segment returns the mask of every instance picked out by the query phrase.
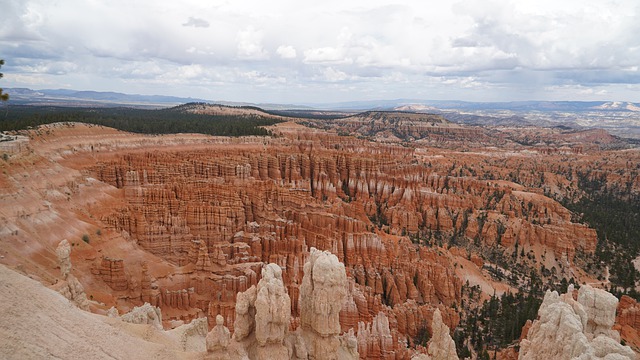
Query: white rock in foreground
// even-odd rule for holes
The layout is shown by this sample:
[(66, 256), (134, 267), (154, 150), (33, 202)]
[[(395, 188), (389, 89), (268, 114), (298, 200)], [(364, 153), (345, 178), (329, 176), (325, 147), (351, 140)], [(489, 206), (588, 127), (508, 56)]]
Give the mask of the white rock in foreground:
[(538, 313), (539, 319), (534, 322), (525, 339), (521, 343), (519, 359), (524, 360), (576, 359), (581, 360), (594, 359), (615, 360), (636, 359), (636, 355), (628, 346), (624, 346), (619, 343), (619, 334), (611, 328), (615, 320), (615, 314), (618, 301), (613, 295), (603, 290), (597, 289), (585, 285), (580, 288), (577, 301), (572, 298), (573, 289), (571, 285), (567, 294), (560, 295), (556, 292), (547, 292)]
[(443, 322), (440, 310), (437, 307), (433, 315), (432, 328), (433, 335), (432, 336), (428, 343), (428, 353), (431, 357), (432, 360), (458, 360), (455, 343), (451, 337), (449, 332), (450, 330), (447, 325)]
[(117, 319), (90, 313), (70, 305), (69, 301), (59, 293), (0, 264), (0, 313), (2, 317), (0, 321), (0, 359), (128, 359), (151, 359), (155, 360), (174, 359), (201, 359), (201, 354), (183, 352), (177, 343), (153, 326), (128, 324)]

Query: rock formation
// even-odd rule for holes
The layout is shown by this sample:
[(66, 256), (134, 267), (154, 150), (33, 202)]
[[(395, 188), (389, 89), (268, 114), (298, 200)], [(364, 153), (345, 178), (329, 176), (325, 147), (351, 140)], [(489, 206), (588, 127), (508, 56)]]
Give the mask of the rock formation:
[(235, 309), (234, 340), (238, 341), (242, 341), (255, 331), (255, 320), (256, 312), (255, 305), (257, 290), (254, 285), (244, 292), (237, 294), (237, 297)]
[(358, 326), (357, 336), (358, 348), (360, 356), (365, 359), (391, 359), (395, 358), (394, 351), (394, 340), (389, 327), (389, 321), (386, 315), (381, 311), (370, 323), (360, 322)]
[(431, 338), (428, 343), (428, 353), (431, 360), (458, 360), (455, 344), (449, 333), (449, 328), (443, 323), (441, 314), (439, 309), (436, 309), (433, 315), (433, 320), (431, 328)]
[(224, 318), (220, 315), (216, 315), (216, 326), (207, 334), (206, 338), (207, 360), (224, 360), (229, 359), (229, 352), (228, 348), (230, 343), (230, 333), (228, 328), (224, 324)]
[(160, 309), (149, 304), (145, 302), (142, 306), (136, 307), (129, 312), (121, 316), (121, 319), (126, 322), (137, 324), (148, 324), (153, 326), (161, 330), (163, 329), (162, 322), (162, 315)]
[(547, 359), (635, 359), (636, 355), (629, 347), (620, 345), (620, 337), (617, 331), (611, 330), (614, 324), (617, 300), (614, 296), (603, 290), (595, 289), (588, 285), (584, 285), (579, 289), (577, 301), (573, 297), (573, 286), (570, 286), (567, 294), (560, 295), (556, 292), (547, 292), (538, 313), (539, 319), (535, 321), (529, 330), (526, 339), (521, 341), (519, 359), (526, 360)]
[(301, 330), (307, 344), (307, 348), (311, 357), (320, 360), (335, 360), (340, 343), (338, 336), (341, 331), (339, 314), (347, 291), (347, 280), (344, 266), (335, 255), (312, 248), (309, 257), (304, 266), (304, 275), (301, 287), (299, 304), (301, 313)]
[(61, 275), (63, 280), (67, 280), (68, 276), (70, 273), (72, 265), (70, 259), (71, 249), (70, 245), (66, 239), (63, 239), (58, 245), (56, 249), (56, 253), (58, 260)]
[(207, 318), (203, 318), (193, 319), (190, 323), (179, 326), (174, 329), (167, 331), (167, 334), (175, 338), (180, 347), (183, 351), (194, 352), (203, 352), (207, 350), (206, 339), (208, 335), (208, 325)]
[(0, 264), (0, 282), (4, 291), (0, 291), (0, 313), (2, 317), (0, 324), (0, 359), (95, 359), (99, 360), (120, 359), (163, 359), (192, 360), (201, 358), (200, 354), (186, 352), (170, 336), (151, 327), (131, 324), (112, 318), (89, 313), (69, 304), (69, 300), (58, 293), (27, 277)]
[(236, 313), (234, 327), (233, 343), (229, 351), (231, 358), (241, 358), (246, 355), (253, 359), (288, 358), (288, 350), (285, 344), (285, 339), (289, 330), (291, 314), (291, 303), (282, 279), (282, 271), (277, 264), (267, 264), (262, 271), (262, 277), (257, 286), (253, 286), (243, 293), (237, 294)]
[(626, 295), (621, 298), (617, 308), (616, 323), (613, 329), (620, 331), (621, 337), (626, 343), (636, 349), (640, 349), (640, 305), (633, 299)]
[[(342, 333), (356, 327), (360, 321), (369, 322), (381, 311), (385, 312), (398, 336), (410, 343), (424, 322), (430, 323), (434, 309), (441, 303), (442, 320), (451, 328), (457, 326), (458, 316), (451, 308), (460, 304), (462, 281), (454, 269), (455, 257), (437, 244), (455, 235), (478, 243), (480, 249), (499, 248), (511, 255), (516, 247), (527, 252), (537, 249), (549, 250), (548, 259), (565, 259), (570, 269), (576, 251), (589, 254), (595, 250), (596, 232), (583, 225), (572, 222), (571, 213), (557, 202), (520, 185), (506, 181), (487, 181), (467, 174), (476, 158), (465, 160), (464, 167), (451, 174), (452, 164), (444, 158), (432, 162), (424, 152), (391, 144), (374, 144), (345, 137), (299, 131), (271, 142), (266, 153), (261, 146), (211, 146), (191, 150), (134, 152), (105, 156), (89, 169), (97, 178), (120, 189), (125, 203), (104, 212), (102, 219), (109, 229), (122, 233), (146, 252), (161, 258), (169, 267), (146, 270), (129, 278), (140, 282), (141, 290), (125, 283), (112, 265), (104, 278), (112, 289), (130, 286), (131, 296), (161, 307), (167, 320), (191, 320), (202, 310), (211, 321), (220, 313), (231, 331), (235, 332), (235, 295), (258, 283), (261, 266), (276, 262), (282, 269), (282, 280), (291, 299), (292, 318), (300, 317), (301, 305), (298, 301), (302, 284), (304, 255), (310, 247), (331, 251), (342, 262), (352, 283), (340, 317)], [(484, 260), (477, 254), (469, 254), (481, 268)], [(531, 258), (540, 260), (541, 254), (533, 253)]]
[(289, 356), (284, 341), (289, 329), (291, 313), (291, 301), (282, 280), (282, 271), (278, 265), (274, 264), (267, 264), (262, 271), (262, 278), (258, 284), (256, 293), (255, 308), (255, 337), (258, 344), (256, 351), (256, 359), (263, 360), (275, 358), (284, 359)]
[(344, 265), (340, 263), (335, 255), (312, 248), (305, 267), (300, 294), (300, 326), (293, 332), (288, 330), (298, 322), (291, 319), (291, 302), (282, 278), (283, 273), (280, 266), (272, 263), (264, 266), (261, 273), (262, 277), (258, 284), (237, 295), (233, 336), (229, 342), (229, 331), (223, 324), (225, 319), (220, 315), (216, 316), (216, 325), (207, 336), (208, 356), (213, 359), (221, 358), (240, 359), (247, 357), (251, 359), (330, 359), (353, 360), (358, 358), (358, 343), (353, 329), (341, 335), (340, 311), (346, 292), (346, 275)]
[(59, 244), (56, 249), (56, 254), (58, 258), (58, 262), (63, 280), (54, 285), (53, 287), (64, 296), (75, 304), (75, 305), (84, 310), (89, 310), (89, 302), (84, 291), (84, 288), (75, 276), (71, 274), (72, 265), (70, 259), (71, 247), (68, 241), (64, 238)]
[[(301, 359), (313, 352), (303, 333), (301, 291), (310, 247), (332, 252), (345, 267), (347, 287), (339, 312), (340, 334), (355, 328), (376, 336), (364, 337), (357, 331), (357, 347), (363, 357), (407, 359), (419, 331), (431, 324), (436, 307), (449, 329), (458, 325), (462, 283), (477, 278), (484, 293), (491, 295), (491, 274), (481, 268), (494, 266), (490, 252), (502, 252), (507, 260), (537, 271), (543, 265), (559, 278), (580, 275), (579, 282), (593, 280), (580, 268), (595, 250), (596, 231), (581, 223), (554, 198), (575, 199), (581, 194), (580, 181), (601, 181), (608, 189), (623, 188), (635, 193), (640, 189), (640, 178), (632, 164), (640, 163), (639, 151), (580, 154), (551, 151), (510, 142), (503, 148), (486, 148), (485, 140), (499, 146), (505, 142), (497, 133), (450, 124), (436, 117), (393, 114), (335, 122), (338, 129), (380, 133), (379, 139), (397, 136), (383, 127), (398, 125), (398, 136), (422, 138), (409, 146), (344, 136), (290, 122), (272, 128), (279, 136), (271, 138), (219, 138), (199, 135), (143, 136), (79, 124), (59, 125), (28, 131), (33, 152), (13, 155), (0, 177), (0, 261), (13, 267), (24, 266), (28, 273), (46, 284), (59, 278), (54, 265), (56, 244), (51, 240), (91, 233), (91, 243), (79, 242), (73, 247), (74, 271), (63, 270), (62, 292), (70, 299), (83, 299), (82, 285), (70, 275), (76, 273), (87, 291), (96, 298), (90, 307), (100, 313), (115, 305), (121, 313), (146, 302), (160, 309), (167, 326), (206, 316), (212, 329), (219, 314), (235, 338), (256, 344), (256, 301), (261, 271), (270, 262), (281, 268), (281, 281), (291, 301), (291, 320), (282, 345)], [(304, 325), (317, 335), (353, 345), (354, 339)], [(453, 153), (446, 148), (460, 145), (471, 151)], [(449, 249), (448, 242), (455, 242), (464, 252)], [(631, 326), (632, 312), (627, 312), (626, 327)]]
[(99, 275), (106, 284), (112, 289), (117, 291), (128, 290), (128, 282), (125, 273), (123, 259), (117, 259), (106, 257), (102, 257), (100, 264), (96, 270), (96, 275)]

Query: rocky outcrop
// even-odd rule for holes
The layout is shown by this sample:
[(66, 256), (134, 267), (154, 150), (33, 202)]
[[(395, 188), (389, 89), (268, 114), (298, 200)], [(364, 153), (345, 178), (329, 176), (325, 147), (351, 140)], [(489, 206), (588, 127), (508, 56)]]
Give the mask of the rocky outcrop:
[(368, 359), (388, 359), (390, 360), (395, 358), (394, 352), (395, 344), (394, 338), (389, 327), (389, 321), (386, 315), (381, 312), (369, 323), (361, 322), (358, 325), (357, 337), (358, 349), (361, 358)]
[(143, 303), (148, 303), (153, 306), (160, 307), (162, 302), (162, 298), (156, 279), (152, 277), (149, 273), (149, 268), (147, 262), (143, 262), (141, 268), (140, 294), (140, 298)]
[(340, 342), (337, 336), (341, 333), (340, 318), (340, 312), (344, 299), (347, 294), (347, 280), (344, 266), (335, 255), (328, 252), (311, 248), (309, 258), (304, 267), (304, 275), (300, 291), (300, 298), (299, 303), (301, 314), (300, 322), (303, 336), (306, 340), (308, 353), (313, 358), (331, 360), (336, 359)]
[(36, 281), (0, 264), (0, 281), (3, 289), (0, 293), (0, 313), (2, 317), (0, 324), (0, 359), (85, 359), (89, 358), (98, 360), (127, 359), (171, 359), (182, 360), (202, 358), (196, 353), (187, 353), (167, 334), (148, 326), (133, 325), (109, 317), (92, 314), (70, 305), (68, 300), (52, 289), (47, 288)]
[(234, 327), (233, 343), (230, 351), (232, 358), (248, 354), (249, 358), (262, 359), (269, 359), (271, 355), (276, 358), (288, 359), (288, 350), (284, 342), (289, 330), (291, 313), (291, 303), (282, 279), (282, 271), (277, 264), (267, 264), (262, 271), (262, 278), (257, 286), (253, 286), (243, 293), (238, 294)]
[(449, 329), (442, 321), (442, 317), (439, 309), (436, 309), (433, 315), (432, 330), (432, 335), (427, 345), (428, 347), (428, 354), (432, 360), (458, 360), (455, 344), (449, 333)]
[[(223, 326), (224, 318), (219, 314), (216, 318), (216, 325), (207, 337), (208, 357), (215, 358), (243, 359), (247, 357), (253, 359), (339, 359), (346, 360), (358, 358), (358, 343), (353, 329), (341, 335), (340, 311), (346, 292), (346, 275), (344, 265), (340, 263), (335, 255), (312, 248), (304, 267), (304, 274), (300, 294), (300, 320), (291, 320), (291, 302), (283, 281), (283, 273), (280, 266), (272, 263), (263, 267), (261, 279), (258, 284), (237, 295), (235, 314), (234, 333), (229, 342), (228, 329)], [(295, 328), (297, 323), (301, 325), (294, 331), (290, 331), (290, 327)]]
[(636, 359), (635, 353), (628, 347), (620, 345), (620, 337), (617, 331), (611, 330), (614, 324), (617, 300), (614, 296), (603, 290), (593, 288), (588, 285), (584, 285), (579, 289), (577, 301), (573, 297), (573, 286), (570, 286), (567, 294), (560, 295), (556, 292), (547, 292), (538, 313), (539, 319), (534, 321), (527, 334), (527, 338), (521, 341), (519, 359), (527, 360), (546, 359)]
[(255, 337), (258, 344), (256, 351), (256, 359), (286, 358), (288, 353), (284, 341), (289, 329), (291, 313), (291, 301), (282, 280), (282, 271), (278, 265), (274, 264), (267, 264), (262, 271), (262, 278), (258, 284), (256, 293), (255, 306)]
[(371, 111), (348, 117), (327, 121), (339, 131), (374, 137), (377, 141), (387, 141), (398, 142), (402, 140), (418, 140), (422, 142), (445, 143), (450, 146), (454, 143), (462, 143), (466, 140), (492, 142), (496, 140), (491, 138), (485, 129), (478, 127), (470, 127), (450, 122), (440, 115), (393, 111)]
[(629, 345), (636, 349), (640, 349), (640, 304), (635, 300), (628, 296), (625, 295), (621, 297), (617, 310), (616, 322), (614, 329), (619, 331), (623, 340)]
[(182, 350), (190, 352), (204, 352), (207, 348), (206, 338), (208, 334), (208, 323), (207, 318), (203, 318), (194, 319), (190, 323), (179, 326), (174, 329), (167, 331), (167, 335), (174, 337)]
[(89, 311), (89, 303), (84, 288), (75, 276), (71, 274), (72, 265), (70, 259), (71, 247), (68, 241), (64, 238), (59, 244), (56, 249), (56, 254), (58, 258), (58, 262), (61, 273), (62, 279), (52, 287), (80, 308)]
[(145, 302), (142, 306), (136, 307), (129, 312), (121, 316), (121, 319), (126, 322), (137, 324), (148, 324), (153, 326), (160, 330), (164, 329), (163, 328), (162, 323), (162, 314), (160, 309), (149, 304)]
[(207, 334), (206, 339), (207, 360), (224, 360), (229, 359), (229, 352), (228, 348), (230, 343), (230, 333), (228, 328), (224, 324), (224, 318), (220, 315), (216, 315), (216, 326)]
[(60, 273), (63, 280), (67, 279), (72, 267), (70, 259), (71, 249), (70, 245), (66, 239), (63, 239), (58, 245), (56, 249), (56, 253), (60, 269)]
[(128, 283), (124, 267), (124, 260), (106, 257), (102, 257), (100, 262), (95, 271), (98, 276), (112, 289), (118, 291), (123, 291), (128, 289)]

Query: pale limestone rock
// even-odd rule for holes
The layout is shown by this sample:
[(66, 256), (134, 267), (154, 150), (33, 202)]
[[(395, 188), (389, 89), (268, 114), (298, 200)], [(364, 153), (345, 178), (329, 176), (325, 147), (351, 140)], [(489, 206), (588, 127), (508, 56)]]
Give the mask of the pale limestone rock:
[[(301, 307), (301, 315), (307, 323), (293, 332), (288, 332), (291, 321), (291, 302), (282, 279), (282, 269), (277, 264), (269, 264), (263, 267), (261, 281), (244, 292), (237, 294), (234, 334), (227, 348), (227, 359), (290, 359), (294, 360), (311, 359), (328, 359), (351, 360), (359, 359), (358, 350), (358, 342), (353, 329), (339, 337), (340, 330), (339, 315), (346, 292), (346, 272), (343, 264), (332, 254), (312, 249), (309, 259), (305, 266), (303, 282), (304, 291), (301, 290), (300, 302), (305, 304)], [(390, 334), (387, 340), (392, 341)], [(389, 332), (387, 319), (386, 327)]]
[(256, 350), (256, 355), (257, 359), (283, 359), (288, 358), (288, 351), (284, 343), (290, 325), (291, 309), (291, 303), (282, 279), (282, 270), (277, 264), (267, 264), (262, 271), (262, 277), (257, 287), (257, 293), (255, 303), (255, 337), (258, 343)]
[(285, 343), (288, 349), (289, 355), (290, 360), (304, 360), (308, 359), (308, 352), (304, 338), (302, 336), (300, 327), (295, 331), (290, 333), (286, 339)]
[(149, 304), (150, 303), (146, 303), (141, 306), (135, 308), (126, 314), (122, 315), (121, 319), (126, 322), (137, 324), (148, 324), (153, 326), (160, 330), (164, 329), (163, 328), (162, 323), (162, 317), (160, 308), (155, 307)]
[(82, 285), (71, 273), (72, 265), (70, 261), (71, 247), (66, 239), (61, 241), (56, 249), (56, 254), (58, 258), (58, 262), (60, 267), (63, 280), (55, 285), (54, 288), (60, 293), (80, 308), (89, 311), (89, 302), (87, 298)]
[(167, 334), (175, 339), (178, 343), (183, 351), (190, 351), (203, 352), (207, 350), (206, 344), (206, 340), (208, 329), (207, 317), (203, 317), (192, 320), (190, 323), (179, 326), (174, 329), (167, 331)]
[(306, 341), (310, 357), (317, 359), (337, 359), (340, 342), (338, 336), (341, 331), (339, 315), (344, 299), (347, 293), (347, 282), (344, 264), (340, 263), (336, 256), (328, 252), (311, 248), (309, 259), (304, 266), (304, 274), (300, 292), (299, 300), (301, 315), (301, 325), (304, 337)]
[(66, 280), (58, 283), (54, 287), (57, 291), (73, 303), (78, 307), (83, 310), (89, 311), (89, 302), (84, 291), (82, 284), (71, 274), (69, 274)]
[(629, 346), (621, 346), (619, 341), (601, 334), (595, 338), (591, 343), (593, 346), (594, 351), (593, 355), (586, 357), (584, 355), (579, 357), (578, 359), (594, 359), (619, 360), (636, 359), (636, 354)]
[(114, 307), (112, 306), (111, 308), (107, 310), (106, 315), (108, 317), (115, 318), (119, 318), (119, 314), (118, 310)]
[(70, 272), (71, 268), (70, 253), (71, 255), (71, 247), (67, 240), (63, 239), (59, 244), (56, 249), (56, 253), (61, 273), (63, 279), (66, 280)]
[(580, 288), (577, 301), (573, 300), (571, 294), (574, 288), (569, 288), (569, 293), (561, 296), (556, 292), (547, 292), (538, 313), (539, 319), (534, 322), (529, 331), (526, 339), (521, 341), (519, 359), (526, 360), (572, 359), (587, 360), (604, 359), (608, 360), (621, 359), (636, 359), (635, 354), (629, 347), (619, 344), (619, 337), (611, 328), (614, 322), (617, 303), (617, 299), (605, 291), (585, 285)]
[(248, 337), (255, 329), (255, 317), (256, 313), (255, 304), (257, 293), (257, 291), (255, 284), (245, 291), (237, 294), (235, 311), (236, 315), (235, 317), (233, 338), (237, 341), (241, 341)]
[(432, 360), (430, 356), (426, 354), (416, 354), (410, 359), (413, 360)]
[(208, 353), (206, 359), (211, 360), (220, 360), (229, 359), (230, 332), (226, 326), (224, 326), (224, 318), (220, 315), (216, 315), (216, 326), (206, 335), (206, 347)]
[(338, 350), (338, 359), (343, 360), (359, 360), (358, 346), (358, 342), (352, 327), (350, 330), (339, 337), (340, 343), (340, 347)]
[(614, 325), (618, 300), (615, 296), (605, 291), (599, 289), (595, 289), (589, 286), (582, 286), (578, 293), (578, 303), (582, 304), (588, 316), (585, 329), (585, 333), (595, 336), (602, 334), (609, 336), (617, 336), (616, 341), (619, 341), (619, 332), (611, 330)]
[(443, 323), (440, 310), (437, 307), (433, 315), (432, 326), (432, 336), (428, 343), (428, 353), (433, 360), (457, 360), (458, 358), (455, 344), (449, 333), (450, 330), (447, 325)]

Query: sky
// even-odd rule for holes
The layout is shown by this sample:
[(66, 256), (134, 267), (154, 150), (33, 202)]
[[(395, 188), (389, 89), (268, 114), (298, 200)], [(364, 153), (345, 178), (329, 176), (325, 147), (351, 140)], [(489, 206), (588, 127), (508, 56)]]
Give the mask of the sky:
[(6, 88), (56, 89), (62, 88), (144, 94), (153, 94), (260, 103), (320, 103), (364, 100), (405, 99), (487, 101), (549, 100), (610, 100), (640, 102), (640, 0), (419, 0), (413, 1), (361, 0), (246, 0), (221, 1), (183, 0), (0, 0), (0, 58), (5, 59), (0, 86)]

